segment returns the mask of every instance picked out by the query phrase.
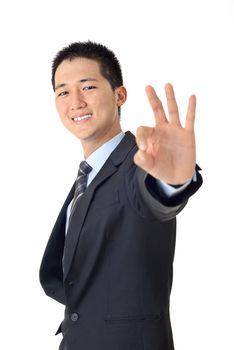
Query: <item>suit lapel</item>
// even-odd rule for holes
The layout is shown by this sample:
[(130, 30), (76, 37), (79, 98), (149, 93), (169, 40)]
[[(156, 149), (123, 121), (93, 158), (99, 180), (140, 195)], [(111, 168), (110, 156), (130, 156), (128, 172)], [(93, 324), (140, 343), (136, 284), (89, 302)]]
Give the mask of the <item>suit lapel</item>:
[(103, 182), (117, 171), (118, 167), (124, 160), (127, 156), (130, 151), (135, 145), (135, 139), (133, 135), (128, 131), (123, 139), (107, 160), (104, 165), (91, 183), (86, 190), (77, 204), (76, 208), (74, 210), (73, 216), (67, 232), (65, 243), (64, 252), (64, 282), (71, 267), (71, 265), (76, 248), (78, 244), (81, 230), (83, 225), (96, 188)]

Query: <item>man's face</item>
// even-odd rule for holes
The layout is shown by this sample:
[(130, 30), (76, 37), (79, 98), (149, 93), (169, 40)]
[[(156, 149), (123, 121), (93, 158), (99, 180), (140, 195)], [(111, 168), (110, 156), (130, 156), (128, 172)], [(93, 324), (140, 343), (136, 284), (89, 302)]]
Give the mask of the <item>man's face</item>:
[(120, 122), (118, 112), (118, 107), (124, 103), (126, 98), (126, 91), (124, 87), (117, 88), (113, 91), (109, 82), (101, 75), (99, 65), (96, 61), (84, 58), (77, 58), (71, 61), (65, 59), (58, 67), (55, 74), (55, 87), (56, 107), (62, 122), (66, 128), (79, 138), (86, 153), (90, 153), (121, 131)]

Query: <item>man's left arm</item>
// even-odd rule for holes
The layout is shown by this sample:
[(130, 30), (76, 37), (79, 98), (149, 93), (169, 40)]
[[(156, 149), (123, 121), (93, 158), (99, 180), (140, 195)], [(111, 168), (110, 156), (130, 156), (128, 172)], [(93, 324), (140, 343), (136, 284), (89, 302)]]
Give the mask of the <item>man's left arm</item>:
[[(185, 207), (187, 203), (189, 198), (198, 190), (202, 183), (202, 178), (200, 174), (199, 170), (202, 170), (197, 166), (194, 174), (195, 182), (193, 179), (185, 184), (175, 188), (164, 183), (156, 179), (142, 169), (138, 167), (135, 174), (136, 178), (137, 188), (137, 192), (141, 198), (136, 208), (146, 215), (147, 211), (149, 216), (154, 217), (161, 221), (167, 221), (172, 219)], [(170, 188), (169, 193), (168, 188)], [(151, 215), (148, 213), (151, 212)]]
[(168, 110), (168, 117), (166, 116), (163, 106), (154, 89), (150, 85), (145, 89), (155, 118), (155, 127), (138, 127), (137, 132), (136, 141), (139, 149), (134, 156), (134, 162), (139, 167), (137, 176), (144, 199), (149, 202), (151, 194), (152, 199), (157, 199), (152, 205), (160, 206), (161, 205), (171, 209), (174, 205), (174, 216), (177, 206), (179, 211), (184, 207), (189, 197), (201, 186), (202, 180), (201, 176), (199, 172), (200, 168), (196, 164), (196, 155), (194, 125), (195, 121), (196, 98), (193, 94), (189, 99), (185, 127), (182, 127), (180, 119), (179, 112), (172, 85), (167, 83), (165, 88)]

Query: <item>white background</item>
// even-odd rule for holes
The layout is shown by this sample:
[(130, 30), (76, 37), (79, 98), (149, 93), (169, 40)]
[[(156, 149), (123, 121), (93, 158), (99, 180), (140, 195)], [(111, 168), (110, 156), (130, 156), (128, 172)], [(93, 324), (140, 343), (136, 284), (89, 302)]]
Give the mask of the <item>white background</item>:
[(233, 256), (234, 240), (232, 199), (233, 195), (233, 120), (234, 14), (234, 4), (232, 0), (193, 0), (95, 1), (26, 1), (9, 1), (1, 5), (0, 14), (0, 80), (1, 114), (0, 140), (1, 144), (1, 195), (0, 314), (1, 346), (4, 350), (21, 349), (57, 349), (62, 336), (53, 336), (63, 316), (63, 307), (44, 295), (38, 280), (38, 271), (42, 255), (52, 227), (65, 197), (76, 175), (79, 159), (83, 156), (78, 140), (64, 129), (58, 118), (54, 105), (54, 98), (50, 80), (51, 61), (58, 50), (70, 43), (89, 39), (104, 43), (116, 53), (122, 65), (125, 83), (128, 90), (128, 100), (122, 110), (123, 130), (130, 129), (133, 133), (138, 125), (153, 125), (153, 117), (144, 92), (145, 85), (152, 84), (165, 103), (164, 86), (169, 80), (174, 86), (183, 122), (189, 95), (195, 93), (198, 101), (196, 126), (197, 144), (197, 162), (203, 168), (204, 186), (190, 201), (189, 205), (178, 217), (177, 243), (174, 267), (174, 281), (171, 299), (171, 314), (175, 345), (178, 350), (234, 349), (233, 330), (234, 307)]

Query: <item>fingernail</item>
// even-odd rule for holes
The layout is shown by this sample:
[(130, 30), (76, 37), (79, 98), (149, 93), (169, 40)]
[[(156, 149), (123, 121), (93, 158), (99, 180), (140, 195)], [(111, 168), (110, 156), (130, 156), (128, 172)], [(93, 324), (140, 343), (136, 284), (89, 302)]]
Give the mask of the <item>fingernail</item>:
[(146, 150), (146, 146), (144, 142), (140, 142), (139, 145), (138, 145), (140, 150), (145, 151)]
[(145, 154), (141, 151), (139, 151), (138, 154), (139, 158), (143, 161), (145, 160), (144, 155)]

